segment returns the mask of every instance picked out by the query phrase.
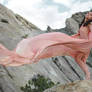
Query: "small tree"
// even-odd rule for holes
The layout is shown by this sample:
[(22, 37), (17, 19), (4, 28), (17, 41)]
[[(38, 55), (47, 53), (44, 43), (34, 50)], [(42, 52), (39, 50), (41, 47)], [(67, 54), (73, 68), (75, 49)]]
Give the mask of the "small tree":
[(46, 78), (43, 76), (38, 74), (31, 79), (33, 80), (29, 80), (27, 84), (23, 87), (21, 87), (21, 90), (24, 92), (43, 92), (45, 89), (50, 88), (55, 85), (51, 80), (52, 79)]

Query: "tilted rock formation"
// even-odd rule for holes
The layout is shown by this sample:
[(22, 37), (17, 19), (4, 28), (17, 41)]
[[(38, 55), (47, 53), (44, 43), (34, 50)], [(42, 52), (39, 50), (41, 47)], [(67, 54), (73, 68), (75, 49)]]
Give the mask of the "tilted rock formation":
[(92, 92), (92, 81), (84, 80), (82, 81), (76, 81), (72, 83), (64, 84), (66, 85), (61, 85), (48, 89), (45, 91), (43, 92)]
[[(13, 50), (16, 46), (18, 42), (24, 38), (29, 37), (31, 37), (44, 32), (41, 31), (41, 30), (31, 23), (27, 21), (23, 18), (18, 15), (14, 14), (13, 12), (2, 5), (0, 3), (0, 43), (4, 45), (7, 48), (11, 50)], [(20, 67), (22, 68), (18, 67), (3, 67), (1, 64), (0, 67), (0, 92), (21, 92), (20, 87), (19, 89), (19, 85), (23, 85), (26, 83), (23, 83), (29, 79), (27, 78), (30, 78), (32, 75), (33, 72), (34, 74), (33, 69), (32, 71), (30, 67), (29, 70), (27, 66), (27, 68), (24, 66)], [(27, 77), (28, 75), (29, 77)], [(25, 77), (22, 77), (23, 76)]]
[[(80, 68), (77, 64), (74, 59), (68, 56), (58, 56), (56, 57), (50, 58), (42, 60), (36, 64), (19, 66), (20, 67), (2, 67), (4, 66), (0, 65), (0, 92), (21, 92), (20, 87), (26, 84), (29, 79), (33, 77), (34, 74), (38, 74), (38, 73), (50, 78), (52, 81), (56, 82), (60, 82), (62, 84), (69, 83), (67, 82), (72, 82), (76, 80), (82, 80), (84, 76), (83, 70), (82, 72)], [(46, 33), (42, 31), (37, 27), (19, 15), (13, 13), (13, 12), (2, 5), (0, 3), (0, 43), (4, 45), (7, 48), (11, 50), (15, 48), (18, 42), (24, 38), (28, 37), (32, 37), (37, 35), (39, 34)], [(69, 19), (68, 20), (68, 24), (66, 20), (66, 22), (67, 26), (65, 28), (61, 29), (56, 29), (56, 30), (51, 29), (47, 31), (46, 32), (52, 31), (50, 32), (56, 31), (63, 32), (70, 35), (77, 32), (78, 27), (79, 23), (74, 20), (77, 18), (73, 17), (76, 16), (78, 17), (78, 15), (75, 15)], [(89, 68), (91, 73), (91, 77), (92, 75), (92, 69), (90, 66)], [(74, 27), (72, 25), (75, 21)], [(73, 29), (71, 28), (73, 27)], [(80, 19), (80, 16), (79, 17)], [(82, 19), (81, 20), (82, 22)]]

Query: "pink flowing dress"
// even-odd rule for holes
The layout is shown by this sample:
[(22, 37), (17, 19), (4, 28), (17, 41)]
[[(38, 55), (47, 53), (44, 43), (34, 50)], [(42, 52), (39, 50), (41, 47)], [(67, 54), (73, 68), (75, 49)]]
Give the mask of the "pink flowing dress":
[[(24, 39), (17, 44), (16, 48), (12, 51), (11, 51), (6, 48), (1, 44), (0, 45), (0, 64), (7, 66), (18, 66), (26, 64), (29, 64), (37, 62), (41, 59), (50, 58), (50, 57), (59, 56), (64, 56), (66, 55), (71, 56), (76, 59), (77, 55), (80, 55), (81, 56), (83, 61), (86, 62), (87, 57), (88, 58), (90, 51), (90, 50), (92, 47), (92, 39), (89, 38), (92, 38), (92, 32), (86, 33), (81, 32), (83, 31), (79, 31), (77, 34), (70, 36), (66, 34), (59, 32), (54, 32), (41, 34), (32, 38), (30, 38)], [(85, 35), (86, 34), (88, 35)]]

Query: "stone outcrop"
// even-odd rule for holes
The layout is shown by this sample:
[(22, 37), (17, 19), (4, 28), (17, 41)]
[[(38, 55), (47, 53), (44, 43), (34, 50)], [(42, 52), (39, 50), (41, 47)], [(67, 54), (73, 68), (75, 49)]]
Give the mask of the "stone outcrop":
[[(80, 68), (77, 64), (74, 59), (68, 56), (59, 56), (55, 57), (42, 60), (36, 64), (29, 65), (25, 65), (17, 67), (2, 67), (4, 66), (0, 65), (0, 92), (21, 92), (20, 87), (26, 84), (29, 79), (33, 77), (34, 74), (38, 74), (38, 73), (50, 78), (53, 82), (60, 82), (62, 84), (69, 83), (67, 82), (72, 82), (76, 80), (80, 80), (84, 79), (84, 75), (83, 70), (82, 72)], [(7, 48), (11, 50), (13, 50), (16, 46), (19, 41), (23, 39), (28, 37), (32, 37), (43, 33), (48, 32), (50, 31), (45, 31), (45, 32), (41, 30), (37, 27), (19, 15), (13, 13), (13, 12), (2, 5), (0, 3), (0, 43), (4, 45)], [(73, 17), (77, 15), (75, 15), (69, 19), (66, 27), (62, 29), (56, 29), (56, 30), (51, 29), (50, 28), (51, 32), (56, 31), (63, 32), (70, 35), (76, 32), (78, 28), (78, 24), (79, 24), (75, 19), (77, 18)], [(92, 68), (89, 66), (90, 71), (92, 77)], [(72, 26), (72, 23), (74, 23), (74, 26)], [(77, 24), (77, 28), (76, 26)], [(69, 31), (70, 29), (70, 33)], [(80, 19), (80, 16), (79, 17)], [(90, 63), (89, 64), (90, 66)]]
[(92, 92), (92, 81), (85, 80), (83, 81), (76, 81), (72, 83), (70, 83), (63, 85), (59, 85), (45, 91), (43, 92)]
[[(2, 5), (0, 3), (0, 43), (4, 45), (7, 48), (11, 50), (13, 50), (16, 46), (18, 42), (24, 38), (29, 37), (35, 36), (35, 35), (43, 33), (40, 29), (20, 16), (16, 14), (13, 13), (13, 12)], [(28, 66), (26, 69), (26, 66), (16, 67), (3, 67), (1, 64), (0, 67), (0, 92), (21, 92), (19, 85), (20, 86), (25, 84), (24, 82), (28, 80), (28, 77), (29, 79), (32, 75), (32, 73), (36, 73), (32, 70), (31, 69), (30, 67), (28, 70)], [(23, 76), (25, 77), (22, 77)]]

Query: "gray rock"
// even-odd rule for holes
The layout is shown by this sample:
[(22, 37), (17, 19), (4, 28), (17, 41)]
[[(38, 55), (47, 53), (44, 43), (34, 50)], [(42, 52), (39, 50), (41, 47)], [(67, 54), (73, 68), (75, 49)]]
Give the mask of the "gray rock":
[(68, 34), (70, 31), (70, 35), (72, 33), (77, 33), (77, 32), (79, 28), (79, 26), (77, 22), (72, 18), (68, 18), (66, 21), (66, 30)]
[[(17, 67), (3, 67), (1, 64), (0, 69), (0, 91), (3, 92), (21, 92), (20, 87), (25, 85), (29, 79), (31, 79), (35, 74), (39, 74), (38, 73), (50, 78), (52, 81), (56, 82), (60, 82), (62, 84), (69, 83), (67, 82), (72, 82), (76, 80), (82, 80), (84, 76), (83, 70), (82, 72), (80, 68), (77, 64), (74, 59), (68, 56), (63, 57), (59, 56), (58, 57), (50, 58), (42, 60), (36, 64), (29, 65), (25, 65)], [(28, 37), (32, 37), (37, 35), (39, 34), (46, 33), (42, 31), (37, 27), (19, 15), (14, 14), (13, 12), (2, 5), (0, 3), (0, 43), (4, 45), (7, 48), (11, 50), (13, 50), (16, 46), (18, 42), (24, 38)], [(68, 19), (67, 27), (65, 28), (61, 29), (57, 29), (55, 30), (51, 29), (52, 32), (55, 31), (63, 32), (67, 34), (69, 34), (69, 31), (70, 30), (73, 34), (74, 33), (76, 32), (78, 28), (78, 24), (77, 24), (76, 20), (73, 19), (75, 18), (70, 18), (72, 19)], [(90, 67), (89, 68), (91, 72), (92, 70), (92, 68)], [(66, 28), (68, 28), (69, 30), (67, 31), (66, 32)], [(73, 22), (74, 26), (72, 24)], [(92, 76), (92, 73), (91, 74)]]
[(58, 85), (52, 88), (45, 91), (43, 92), (92, 92), (92, 81), (85, 80), (83, 81), (76, 81), (72, 83), (70, 83), (63, 85)]
[[(34, 25), (23, 18), (13, 13), (13, 12), (2, 5), (0, 3), (0, 43), (4, 45), (7, 48), (11, 50), (13, 50), (16, 46), (19, 41), (26, 37), (30, 37), (35, 36), (38, 34), (45, 33), (43, 32), (38, 28)], [(31, 70), (31, 65), (29, 69), (27, 66), (15, 67), (3, 67), (1, 64), (0, 69), (0, 88), (1, 92), (21, 92), (20, 87), (21, 86), (25, 84), (26, 84), (27, 81), (32, 75), (33, 74), (31, 73), (35, 73), (32, 69), (32, 72), (31, 72), (30, 68)], [(25, 23), (27, 22), (28, 24)], [(20, 77), (23, 76), (25, 77)]]

